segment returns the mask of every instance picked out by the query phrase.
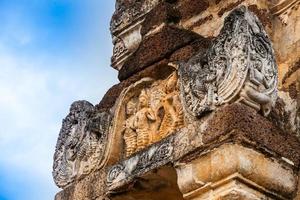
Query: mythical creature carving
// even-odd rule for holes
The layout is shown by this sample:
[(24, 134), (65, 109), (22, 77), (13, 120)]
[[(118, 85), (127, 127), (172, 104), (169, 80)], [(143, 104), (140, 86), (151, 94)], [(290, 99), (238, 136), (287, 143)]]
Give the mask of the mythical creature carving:
[(180, 101), (178, 87), (178, 81), (177, 72), (173, 72), (167, 79), (155, 81), (145, 88), (141, 89), (139, 93), (130, 98), (126, 105), (126, 116), (123, 129), (123, 137), (126, 145), (125, 152), (125, 156), (127, 157), (138, 151), (142, 150), (149, 145), (166, 137), (178, 128), (182, 127), (184, 123), (182, 106)]
[(232, 11), (226, 19), (223, 27), (218, 37), (212, 43), (211, 47), (204, 53), (200, 52), (192, 58), (185, 64), (181, 64), (179, 68), (179, 72), (181, 83), (181, 90), (185, 107), (193, 115), (198, 117), (208, 111), (210, 111), (221, 105), (234, 102), (240, 102), (252, 107), (258, 111), (260, 110), (264, 115), (268, 115), (276, 100), (277, 94), (277, 68), (271, 42), (258, 19), (258, 18), (243, 6)]
[(100, 113), (97, 113), (93, 105), (86, 101), (76, 101), (71, 105), (70, 112), (63, 122), (58, 139), (54, 156), (53, 175), (55, 182), (59, 187), (64, 187), (75, 180), (91, 172), (99, 167), (105, 151), (108, 134), (108, 130), (110, 125), (110, 115), (104, 112)]

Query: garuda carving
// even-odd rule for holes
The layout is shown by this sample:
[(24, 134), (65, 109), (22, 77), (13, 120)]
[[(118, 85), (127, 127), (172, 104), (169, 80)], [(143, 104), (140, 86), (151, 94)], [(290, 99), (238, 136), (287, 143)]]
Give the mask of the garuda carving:
[(183, 101), (186, 108), (192, 115), (198, 117), (208, 111), (210, 111), (221, 105), (234, 102), (241, 102), (261, 112), (266, 116), (270, 111), (275, 102), (277, 95), (277, 68), (271, 42), (263, 28), (257, 17), (243, 6), (232, 11), (226, 19), (223, 27), (218, 37), (212, 43), (211, 47), (204, 53), (200, 52), (187, 62), (179, 67), (179, 71)]
[[(125, 154), (127, 157), (134, 153), (143, 149), (147, 146), (166, 137), (177, 129), (183, 125), (183, 113), (178, 90), (178, 80), (177, 73), (173, 72), (166, 80), (148, 80), (148, 85), (144, 87), (136, 94), (129, 98), (127, 102), (122, 102), (126, 104), (126, 115), (122, 132), (126, 147)], [(145, 80), (141, 80), (142, 83)]]
[(85, 175), (98, 168), (103, 157), (105, 151), (110, 123), (110, 115), (104, 112), (100, 113), (97, 113), (93, 105), (86, 101), (76, 101), (71, 105), (70, 112), (63, 121), (56, 147), (56, 150), (54, 155), (53, 174), (55, 183), (60, 187), (64, 187), (75, 180), (80, 178)]

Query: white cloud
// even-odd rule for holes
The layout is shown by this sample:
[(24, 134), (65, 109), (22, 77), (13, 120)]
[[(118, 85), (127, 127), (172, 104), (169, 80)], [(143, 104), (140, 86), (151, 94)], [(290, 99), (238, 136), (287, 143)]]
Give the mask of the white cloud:
[[(0, 20), (3, 29), (0, 34), (0, 167), (16, 169), (26, 173), (31, 179), (44, 184), (43, 188), (52, 192), (56, 189), (51, 177), (52, 165), (52, 158), (62, 119), (67, 115), (70, 104), (76, 100), (85, 99), (97, 104), (108, 88), (116, 82), (116, 72), (108, 66), (111, 52), (110, 37), (108, 33), (108, 20), (111, 14), (106, 12), (105, 25), (99, 26), (95, 24), (97, 20), (89, 25), (94, 28), (85, 27), (82, 23), (77, 25), (86, 31), (88, 41), (83, 38), (78, 41), (73, 41), (71, 45), (65, 44), (54, 44), (62, 47), (60, 52), (47, 49), (43, 40), (38, 38), (48, 30), (37, 30), (30, 22), (30, 18), (20, 11), (10, 10), (5, 19), (0, 11)], [(23, 176), (20, 174), (7, 174), (13, 178), (17, 176)], [(95, 11), (98, 19), (103, 15)], [(102, 6), (92, 6), (96, 9)], [(76, 48), (80, 51), (70, 51)], [(50, 38), (55, 40), (53, 34)], [(40, 193), (38, 188), (35, 193)], [(59, 41), (48, 41), (57, 43)], [(68, 53), (62, 51), (66, 49)]]
[[(108, 88), (115, 80), (115, 78), (108, 79), (101, 81), (100, 69), (98, 70), (91, 67), (81, 67), (77, 60), (65, 60), (65, 58), (58, 58), (54, 61), (51, 57), (43, 56), (22, 57), (15, 53), (7, 53), (0, 50), (0, 128), (0, 163), (13, 168), (25, 169), (31, 175), (33, 179), (37, 179), (49, 185), (49, 189), (54, 187), (51, 176), (52, 166), (52, 158), (62, 118), (68, 113), (69, 106), (74, 100), (81, 99), (86, 99), (95, 104), (99, 101), (101, 97)], [(65, 68), (64, 65), (70, 65), (75, 68)], [(52, 66), (56, 66), (54, 71)], [(67, 69), (74, 69), (70, 71)]]

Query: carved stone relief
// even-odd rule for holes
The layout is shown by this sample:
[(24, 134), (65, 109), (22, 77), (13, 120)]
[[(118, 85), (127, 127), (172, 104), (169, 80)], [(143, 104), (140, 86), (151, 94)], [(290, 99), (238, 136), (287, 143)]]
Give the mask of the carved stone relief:
[(112, 65), (116, 67), (117, 69), (121, 68), (118, 66), (122, 65), (123, 62), (126, 57), (127, 52), (128, 54), (128, 50), (125, 45), (125, 44), (121, 39), (117, 38), (113, 43), (114, 43), (113, 51), (113, 55), (111, 59)]
[(104, 112), (100, 113), (97, 113), (93, 105), (86, 101), (76, 101), (71, 105), (70, 112), (63, 121), (56, 147), (54, 156), (53, 175), (55, 183), (60, 187), (64, 187), (66, 186), (75, 180), (78, 179), (101, 167), (101, 162), (104, 156), (108, 136), (108, 132), (110, 124), (110, 115)]
[(116, 2), (116, 10), (112, 18), (111, 23), (111, 32), (113, 36), (114, 52), (112, 58), (112, 67), (118, 70), (121, 69), (125, 61), (131, 54), (135, 52), (139, 45), (142, 39), (142, 36), (140, 32), (141, 28), (141, 24), (144, 19), (143, 18), (146, 14), (158, 4), (160, 0), (141, 0), (143, 1), (132, 0), (124, 1), (121, 0)]
[(142, 39), (142, 37), (140, 33), (141, 27), (140, 21), (130, 27), (130, 29), (125, 30), (121, 33), (116, 36), (115, 35), (113, 41), (114, 47), (113, 54), (111, 59), (112, 63), (112, 65), (115, 69), (120, 70), (128, 57), (137, 50)]
[(134, 153), (141, 150), (150, 145), (166, 137), (172, 133), (177, 129), (182, 127), (184, 122), (182, 106), (179, 98), (178, 79), (177, 72), (175, 71), (163, 80), (155, 80), (151, 78), (145, 78), (130, 87), (123, 92), (123, 99), (118, 104), (122, 107), (120, 113), (117, 114), (116, 124), (122, 124), (122, 126), (115, 128), (116, 135), (122, 135), (125, 146), (125, 156), (128, 157)]
[(271, 42), (258, 19), (258, 18), (243, 6), (234, 10), (225, 20), (224, 25), (218, 37), (213, 42), (210, 48), (204, 53), (201, 52), (193, 57), (186, 63), (181, 65), (179, 69), (183, 102), (187, 110), (193, 115), (198, 117), (206, 112), (211, 111), (221, 105), (236, 102), (241, 102), (261, 112), (265, 115), (268, 115), (277, 98), (277, 68)]
[(131, 181), (131, 179), (150, 170), (163, 165), (171, 161), (173, 154), (172, 156), (174, 150), (173, 143), (174, 138), (171, 136), (162, 141), (151, 146), (148, 150), (129, 158), (113, 166), (109, 171), (107, 175), (107, 184), (109, 187), (109, 191), (112, 191), (125, 183)]

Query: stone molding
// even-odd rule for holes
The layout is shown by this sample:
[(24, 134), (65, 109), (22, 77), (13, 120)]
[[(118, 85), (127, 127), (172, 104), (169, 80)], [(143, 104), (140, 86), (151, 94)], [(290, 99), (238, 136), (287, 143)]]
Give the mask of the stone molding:
[(140, 1), (132, 0), (130, 6), (126, 5), (120, 0), (116, 4), (116, 10), (112, 18), (110, 28), (113, 38), (114, 49), (112, 58), (111, 59), (112, 63), (112, 67), (118, 70), (121, 69), (126, 59), (137, 49), (139, 45), (142, 40), (141, 31), (142, 26), (141, 25), (144, 19), (146, 14), (150, 12), (161, 0), (144, 0)]
[[(270, 197), (277, 199), (290, 199), (296, 189), (297, 184), (297, 180), (292, 168), (288, 163), (285, 164), (279, 163), (254, 150), (235, 144), (225, 144), (214, 149), (208, 153), (200, 156), (190, 162), (180, 162), (176, 163), (175, 167), (178, 173), (178, 181), (179, 187), (183, 194), (184, 198), (189, 200), (198, 199), (217, 199), (221, 196), (225, 196), (235, 191), (238, 195), (242, 195), (239, 190), (257, 197), (253, 199), (258, 199), (263, 196)], [(247, 188), (256, 188), (254, 194), (252, 192), (239, 188), (240, 182)], [(228, 188), (225, 187), (226, 184), (234, 184)], [(260, 191), (261, 194), (257, 195), (256, 191)], [(285, 196), (277, 195), (279, 194), (283, 194)], [(253, 198), (244, 198), (248, 200)]]

